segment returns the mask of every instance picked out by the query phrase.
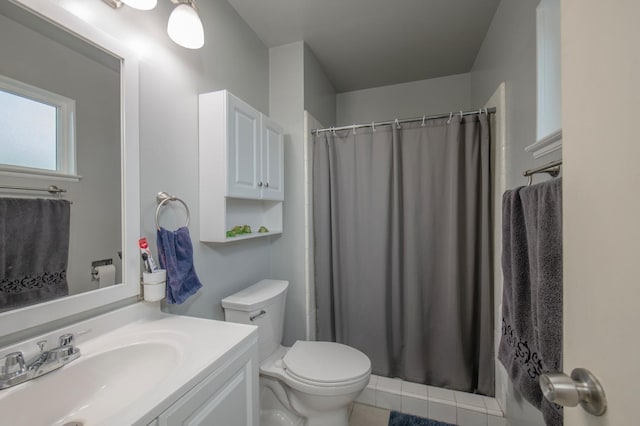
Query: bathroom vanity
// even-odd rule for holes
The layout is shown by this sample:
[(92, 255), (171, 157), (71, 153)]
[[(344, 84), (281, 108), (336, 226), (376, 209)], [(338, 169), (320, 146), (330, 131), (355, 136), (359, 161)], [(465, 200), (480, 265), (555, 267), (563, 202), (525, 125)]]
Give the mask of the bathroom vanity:
[[(0, 359), (13, 352), (23, 352), (25, 360), (37, 358), (40, 350), (37, 342), (46, 341), (42, 350), (47, 351), (57, 345), (59, 335), (75, 335), (75, 346), (81, 351), (79, 358), (48, 374), (0, 391), (0, 410), (3, 424), (22, 425), (186, 425), (257, 426), (259, 422), (258, 391), (258, 352), (256, 327), (161, 313), (158, 304), (139, 303), (0, 349)], [(47, 402), (34, 408), (34, 400)]]

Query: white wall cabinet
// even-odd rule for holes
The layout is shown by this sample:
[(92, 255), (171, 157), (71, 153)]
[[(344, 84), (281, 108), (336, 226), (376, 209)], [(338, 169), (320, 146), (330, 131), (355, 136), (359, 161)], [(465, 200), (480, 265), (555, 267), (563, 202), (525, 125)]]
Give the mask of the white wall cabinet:
[[(227, 91), (223, 90), (199, 95), (199, 137), (200, 225), (200, 241), (228, 242), (282, 233), (282, 203), (284, 199), (284, 140), (282, 128), (266, 116)], [(227, 231), (238, 225), (249, 225), (254, 232), (227, 238)], [(261, 225), (269, 229), (268, 233), (257, 233)]]

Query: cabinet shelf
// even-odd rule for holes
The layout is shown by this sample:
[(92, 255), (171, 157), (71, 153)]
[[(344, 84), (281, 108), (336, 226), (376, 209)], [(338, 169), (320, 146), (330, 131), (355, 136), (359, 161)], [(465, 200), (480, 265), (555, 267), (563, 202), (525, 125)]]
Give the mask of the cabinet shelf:
[(278, 231), (271, 231), (264, 233), (252, 232), (254, 233), (248, 234), (244, 234), (238, 235), (234, 237), (226, 237), (226, 238), (224, 242), (229, 242), (245, 240), (263, 237), (271, 236), (275, 235), (279, 235), (283, 232), (280, 230), (276, 230)]

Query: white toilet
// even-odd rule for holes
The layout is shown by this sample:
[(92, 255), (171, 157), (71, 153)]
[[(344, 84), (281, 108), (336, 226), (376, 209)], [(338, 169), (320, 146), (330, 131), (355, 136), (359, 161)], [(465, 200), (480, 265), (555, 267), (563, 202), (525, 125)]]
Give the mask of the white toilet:
[(261, 426), (299, 426), (348, 426), (349, 406), (369, 382), (371, 367), (370, 359), (361, 352), (348, 346), (331, 342), (298, 341), (290, 348), (281, 346), (284, 322), (285, 302), (288, 282), (279, 280), (263, 280), (222, 300), (226, 321), (257, 325), (258, 329), (260, 365)]

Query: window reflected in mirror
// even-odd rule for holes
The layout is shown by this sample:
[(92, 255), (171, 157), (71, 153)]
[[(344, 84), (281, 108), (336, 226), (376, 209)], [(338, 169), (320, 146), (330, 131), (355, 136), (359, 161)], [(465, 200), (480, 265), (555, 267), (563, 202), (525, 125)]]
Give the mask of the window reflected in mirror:
[(29, 169), (36, 169), (74, 175), (75, 168), (75, 101), (44, 89), (26, 84), (0, 74), (0, 126), (4, 150), (0, 150), (0, 164), (9, 167), (15, 167), (15, 171), (29, 173)]

